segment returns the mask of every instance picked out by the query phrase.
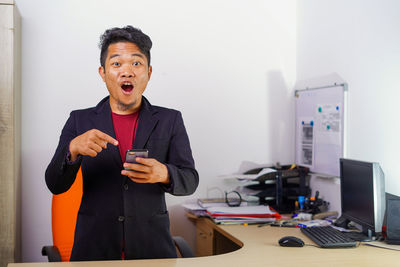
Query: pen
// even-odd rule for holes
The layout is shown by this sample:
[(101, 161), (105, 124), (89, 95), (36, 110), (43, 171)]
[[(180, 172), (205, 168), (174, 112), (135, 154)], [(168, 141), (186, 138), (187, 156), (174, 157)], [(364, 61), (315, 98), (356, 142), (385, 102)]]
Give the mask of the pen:
[(293, 224), (292, 224), (269, 224), (273, 227), (287, 227), (296, 228), (300, 226)]
[(261, 223), (257, 226), (260, 227), (262, 227), (268, 225), (272, 224), (270, 223), (272, 222), (264, 222), (266, 223)]
[(260, 226), (270, 224), (270, 222), (265, 223), (263, 222), (248, 222), (246, 223), (246, 222), (241, 224), (244, 226), (251, 225), (258, 225), (260, 228)]

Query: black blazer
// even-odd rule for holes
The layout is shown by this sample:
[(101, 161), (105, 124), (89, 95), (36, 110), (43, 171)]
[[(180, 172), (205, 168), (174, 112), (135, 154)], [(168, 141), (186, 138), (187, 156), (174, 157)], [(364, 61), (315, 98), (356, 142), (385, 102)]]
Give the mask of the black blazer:
[(52, 160), (47, 168), (45, 176), (47, 186), (53, 194), (59, 194), (67, 191), (74, 182), (78, 168), (82, 167), (83, 183), (83, 196), (77, 219), (74, 244), (70, 260), (112, 260), (120, 259), (124, 243), (125, 259), (163, 258), (176, 257), (176, 253), (169, 229), (169, 218), (165, 200), (165, 191), (174, 195), (188, 195), (193, 193), (197, 187), (199, 181), (198, 174), (195, 168), (189, 141), (180, 111), (153, 106), (143, 97), (139, 117), (138, 125), (133, 147), (138, 149), (145, 148), (149, 149), (149, 157), (154, 158), (167, 165), (172, 185), (168, 186), (161, 184), (141, 184), (131, 181), (128, 177), (121, 175), (123, 161), (120, 155), (118, 148), (110, 144), (95, 157), (83, 156), (73, 164), (67, 162), (67, 155), (70, 141), (77, 136), (91, 129), (97, 129), (115, 138), (109, 101), (109, 97), (105, 97), (96, 107), (72, 112), (62, 131), (58, 146)]

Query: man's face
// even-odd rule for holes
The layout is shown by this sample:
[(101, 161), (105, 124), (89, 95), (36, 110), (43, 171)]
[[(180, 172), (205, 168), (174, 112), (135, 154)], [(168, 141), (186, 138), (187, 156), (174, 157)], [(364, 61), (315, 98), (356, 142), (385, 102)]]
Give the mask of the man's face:
[(152, 73), (152, 67), (148, 65), (147, 59), (137, 46), (136, 44), (128, 42), (120, 42), (109, 45), (107, 56), (105, 63), (105, 67), (99, 67), (99, 72), (104, 82), (105, 82), (110, 95), (110, 101), (111, 109), (114, 113), (121, 114), (130, 114), (136, 111), (140, 108), (142, 95), (145, 90)]

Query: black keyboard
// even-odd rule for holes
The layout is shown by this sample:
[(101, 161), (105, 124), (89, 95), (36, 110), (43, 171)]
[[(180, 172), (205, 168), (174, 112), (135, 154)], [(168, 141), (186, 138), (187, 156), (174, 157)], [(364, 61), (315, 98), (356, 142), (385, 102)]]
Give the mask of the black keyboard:
[(312, 240), (318, 245), (323, 248), (330, 248), (351, 247), (355, 247), (357, 242), (347, 236), (343, 233), (329, 226), (319, 226), (317, 227), (311, 227), (301, 228), (301, 232), (303, 233)]

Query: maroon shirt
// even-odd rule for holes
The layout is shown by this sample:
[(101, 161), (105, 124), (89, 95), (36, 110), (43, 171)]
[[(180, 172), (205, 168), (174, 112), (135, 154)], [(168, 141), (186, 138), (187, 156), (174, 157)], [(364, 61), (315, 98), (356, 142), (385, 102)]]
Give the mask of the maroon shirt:
[(131, 113), (133, 114), (123, 115), (117, 114), (112, 112), (112, 117), (114, 129), (117, 141), (119, 142), (119, 150), (122, 162), (125, 162), (125, 157), (126, 151), (132, 148), (133, 143), (137, 128), (137, 124), (139, 115), (139, 112)]

